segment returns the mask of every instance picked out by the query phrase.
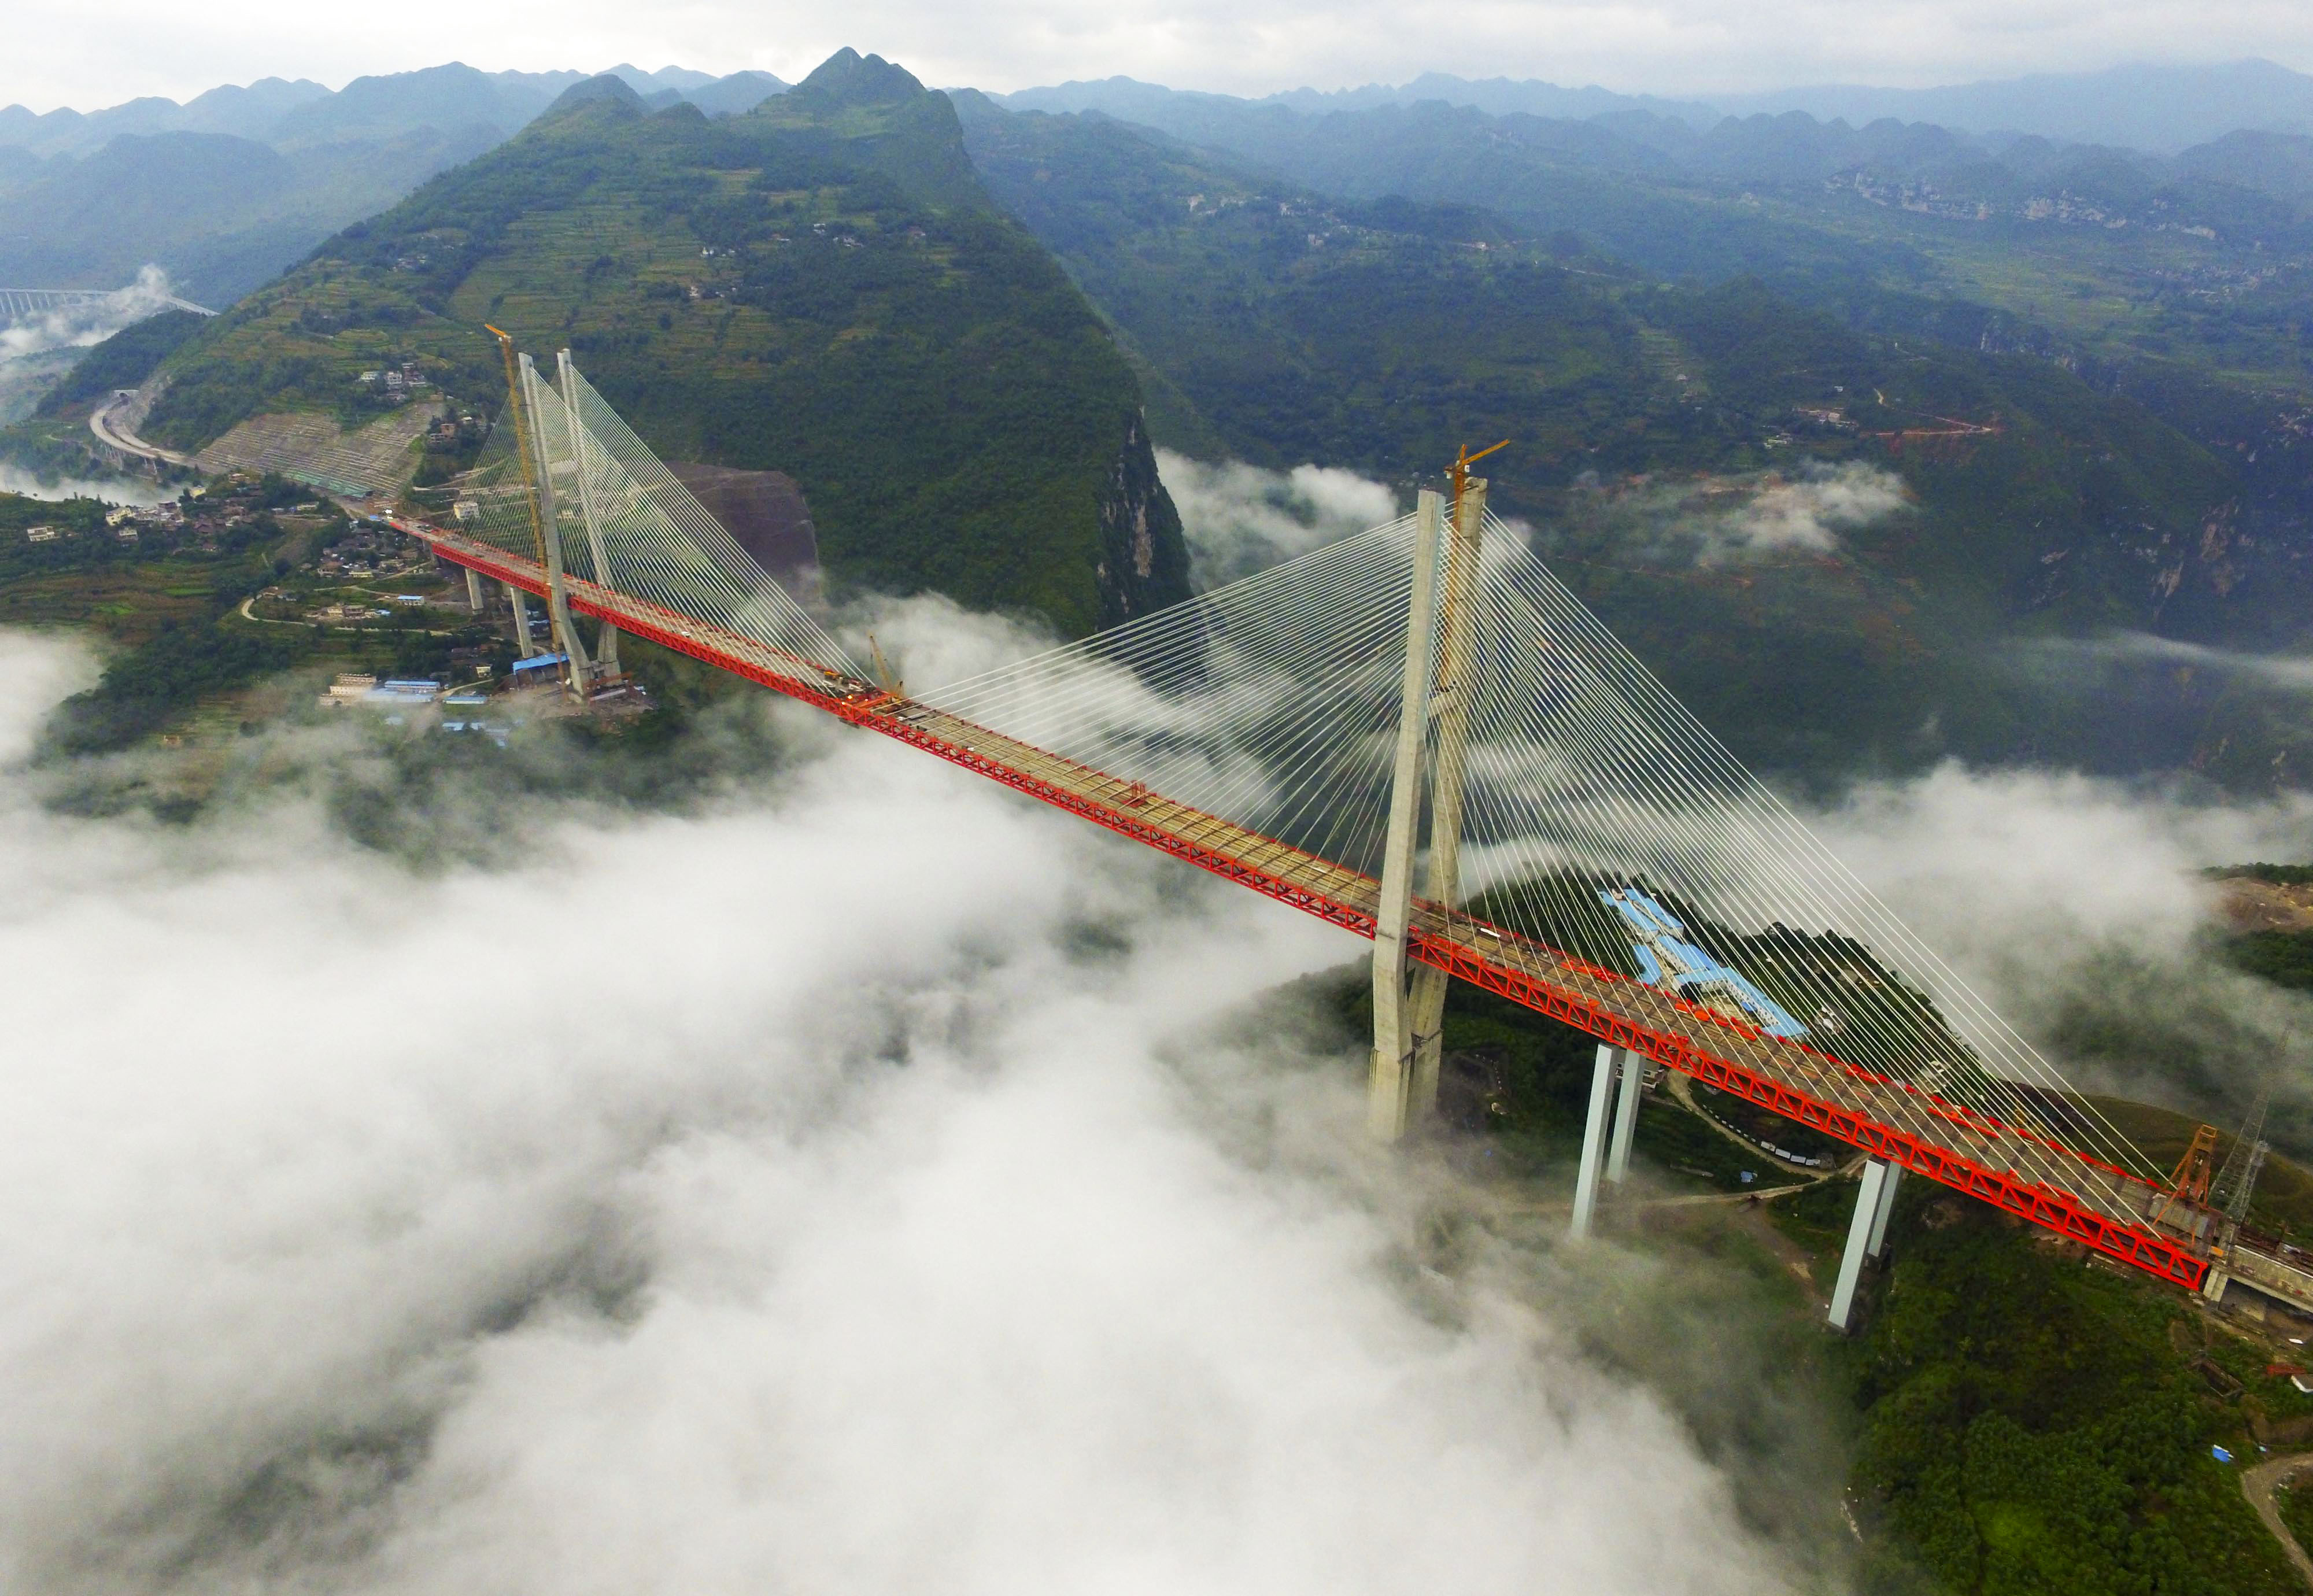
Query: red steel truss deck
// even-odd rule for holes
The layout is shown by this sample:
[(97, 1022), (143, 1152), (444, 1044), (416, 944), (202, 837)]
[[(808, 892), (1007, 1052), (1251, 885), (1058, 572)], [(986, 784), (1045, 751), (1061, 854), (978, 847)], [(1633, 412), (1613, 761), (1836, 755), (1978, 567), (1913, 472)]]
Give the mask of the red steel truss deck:
[[(2142, 1179), (2058, 1144), (2036, 1129), (2003, 1124), (1795, 1042), (1782, 1040), (1465, 913), (1417, 899), (1409, 947), (1413, 958), (1885, 1160), (2179, 1285), (2199, 1287), (2212, 1265), (2187, 1240), (2158, 1230), (2146, 1217), (2162, 1194)], [(1157, 795), (1142, 785), (1060, 757), (913, 700), (891, 695), (746, 637), (579, 578), (566, 580), (569, 608), (810, 704), (845, 721), (906, 743), (1359, 934), (1372, 937), (1379, 885), (1370, 877)], [(396, 522), (398, 529), (426, 541), (442, 559), (543, 596), (546, 574), (538, 563), (430, 526)], [(1923, 1110), (1947, 1133), (1931, 1141), (1896, 1125)]]

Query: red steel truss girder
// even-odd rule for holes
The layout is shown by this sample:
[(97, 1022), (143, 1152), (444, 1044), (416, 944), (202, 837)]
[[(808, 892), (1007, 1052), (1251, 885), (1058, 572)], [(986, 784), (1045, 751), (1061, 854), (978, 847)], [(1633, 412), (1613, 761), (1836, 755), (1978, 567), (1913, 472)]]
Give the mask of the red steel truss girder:
[(1375, 930), (1373, 915), (1246, 864), (1231, 854), (1208, 847), (1151, 824), (1136, 815), (1060, 788), (889, 716), (851, 713), (845, 718), (968, 769), (1336, 925), (1370, 938)]
[[(612, 622), (628, 631), (797, 699), (846, 720), (908, 744), (1343, 928), (1371, 938), (1374, 916), (1148, 824), (1130, 811), (1103, 805), (931, 734), (884, 710), (894, 701), (886, 694), (867, 701), (849, 701), (779, 673), (766, 671), (743, 657), (717, 647), (693, 619), (621, 595), (625, 602), (614, 608), (598, 604), (576, 585), (565, 595), (571, 608)], [(523, 563), (496, 560), (480, 549), (441, 547), (444, 557), (543, 595), (544, 581)]]
[[(1578, 993), (1488, 959), (1469, 946), (1416, 927), (1409, 932), (1409, 954), (1424, 964), (1768, 1109), (2174, 1283), (2197, 1289), (2211, 1265), (2185, 1244), (2096, 1212), (2070, 1195), (2039, 1184), (2027, 1184), (1853, 1111), (1823, 1101), (1721, 1057), (1698, 1051), (1688, 1038), (1645, 1027)], [(846, 699), (757, 665), (713, 641), (718, 629), (626, 595), (616, 608), (598, 604), (576, 586), (566, 595), (572, 608), (915, 747), (1368, 939), (1376, 931), (1373, 914), (1248, 865), (1239, 859), (1149, 824), (1133, 812), (1062, 788), (897, 718), (888, 694), (864, 701)], [(453, 551), (421, 531), (444, 557), (543, 595), (543, 575), (461, 542)]]
[(1823, 1101), (1728, 1060), (1698, 1051), (1687, 1038), (1651, 1029), (1521, 971), (1493, 964), (1464, 945), (1416, 929), (1410, 934), (1410, 953), (1423, 962), (1619, 1046), (1631, 1049), (1720, 1089), (1728, 1090), (1864, 1151), (2183, 1286), (2198, 1287), (2210, 1265), (2183, 1243), (2116, 1221), (2086, 1207), (2070, 1195), (2039, 1184), (2027, 1184), (1855, 1112)]

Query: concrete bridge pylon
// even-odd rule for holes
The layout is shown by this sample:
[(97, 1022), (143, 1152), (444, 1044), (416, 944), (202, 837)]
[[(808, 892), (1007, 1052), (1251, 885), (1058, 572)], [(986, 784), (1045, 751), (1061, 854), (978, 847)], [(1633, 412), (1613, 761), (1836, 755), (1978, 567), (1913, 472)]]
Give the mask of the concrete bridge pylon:
[[(1374, 956), (1375, 1036), (1367, 1119), (1376, 1137), (1392, 1142), (1429, 1118), (1435, 1109), (1442, 1054), (1442, 1015), (1449, 977), (1440, 968), (1410, 962), (1405, 945), (1423, 812), (1429, 816), (1424, 897), (1447, 908), (1459, 899), (1460, 852), (1474, 671), (1478, 579), (1487, 483), (1457, 468), (1451, 523), (1447, 525), (1445, 496), (1427, 489), (1420, 494), (1399, 727)], [(1443, 544), (1442, 596), (1438, 563)]]

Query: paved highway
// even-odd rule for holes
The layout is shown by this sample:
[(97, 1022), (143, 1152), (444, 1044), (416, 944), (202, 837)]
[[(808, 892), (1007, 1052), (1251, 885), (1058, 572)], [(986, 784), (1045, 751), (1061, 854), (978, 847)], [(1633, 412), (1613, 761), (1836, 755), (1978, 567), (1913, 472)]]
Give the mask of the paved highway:
[(118, 414), (130, 403), (134, 395), (118, 393), (92, 410), (88, 422), (92, 432), (100, 442), (125, 454), (187, 468), (194, 466), (192, 457), (145, 443), (120, 421)]

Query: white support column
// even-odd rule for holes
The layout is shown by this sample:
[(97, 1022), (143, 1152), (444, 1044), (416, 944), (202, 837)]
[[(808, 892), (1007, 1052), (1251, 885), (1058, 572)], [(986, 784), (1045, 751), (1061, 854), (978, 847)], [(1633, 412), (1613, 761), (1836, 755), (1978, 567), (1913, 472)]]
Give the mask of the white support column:
[[(1465, 791), (1467, 736), (1474, 688), (1475, 627), (1486, 481), (1468, 477), (1454, 508), (1440, 609), (1438, 675), (1430, 707), (1435, 726), (1426, 898), (1449, 907), (1460, 899), (1459, 852)], [(1449, 978), (1443, 971), (1423, 965), (1411, 974), (1411, 999), (1413, 1069), (1409, 1095), (1409, 1118), (1418, 1124), (1434, 1115), (1442, 1055), (1442, 1024)]]
[(1618, 1184), (1627, 1178), (1630, 1155), (1643, 1084), (1644, 1059), (1630, 1049), (1616, 1049), (1621, 1083), (1605, 1173), (1607, 1182)]
[(586, 696), (592, 674), (586, 652), (574, 625), (567, 605), (558, 507), (550, 478), (550, 457), (542, 428), (536, 424), (541, 411), (534, 399), (541, 382), (530, 356), (520, 357), (524, 401), (533, 425), (530, 428), (536, 464), (538, 504), (548, 583), (548, 611), (554, 640), (567, 658), (567, 680), (571, 692), (582, 700)]
[(1884, 1256), (1886, 1239), (1898, 1187), (1904, 1172), (1901, 1166), (1890, 1163), (1878, 1199), (1868, 1245), (1868, 1256), (1876, 1260)]
[(1605, 1146), (1608, 1113), (1616, 1064), (1616, 1049), (1601, 1043), (1596, 1052), (1593, 1080), (1578, 1172), (1570, 1235), (1575, 1240), (1585, 1239), (1590, 1232)]
[(531, 634), (531, 622), (526, 592), (508, 582), (503, 586), (508, 598), (512, 613), (512, 625), (517, 646), (516, 652), (517, 658), (529, 657), (534, 646)]
[(1413, 1039), (1405, 983), (1416, 830), (1422, 805), (1421, 772), (1434, 636), (1434, 577), (1441, 520), (1442, 496), (1426, 489), (1420, 496), (1413, 554), (1407, 642), (1386, 845), (1377, 906), (1372, 970), (1375, 1031), (1368, 1089), (1368, 1131), (1385, 1142), (1399, 1140), (1407, 1127)]
[[(558, 375), (566, 410), (573, 462), (594, 581), (606, 587), (613, 585), (596, 507), (594, 488), (590, 473), (589, 435), (576, 415), (575, 372), (567, 348), (558, 352)], [(615, 677), (620, 675), (618, 649), (619, 630), (612, 622), (603, 619), (598, 637), (598, 660), (605, 675)]]
[(471, 567), (462, 567), (470, 609), (475, 614), (482, 613), (485, 606), (485, 597), (479, 576)]
[(1875, 1159), (1866, 1164), (1828, 1315), (1830, 1325), (1843, 1333), (1850, 1329), (1855, 1292), (1890, 1170), (1890, 1165)]

